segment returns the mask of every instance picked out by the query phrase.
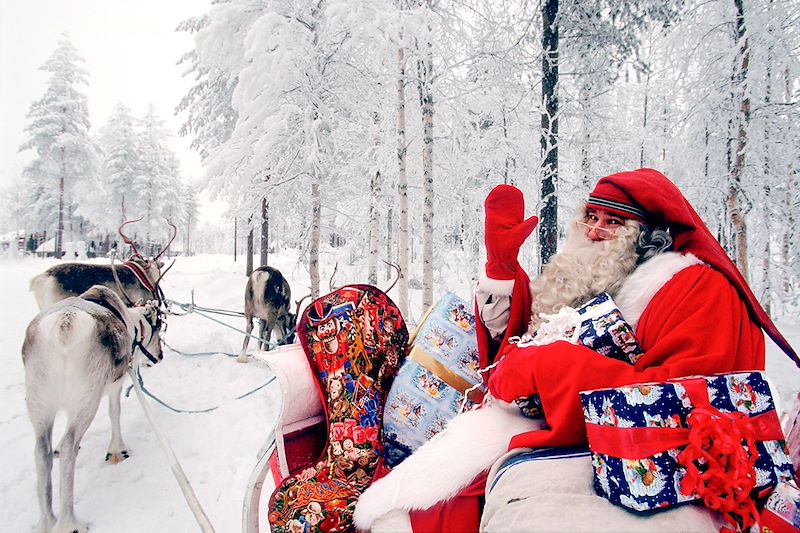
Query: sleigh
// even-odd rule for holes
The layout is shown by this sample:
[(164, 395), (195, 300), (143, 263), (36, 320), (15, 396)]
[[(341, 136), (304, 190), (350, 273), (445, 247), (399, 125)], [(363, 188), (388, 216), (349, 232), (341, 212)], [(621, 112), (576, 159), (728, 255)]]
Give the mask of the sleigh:
[[(540, 450), (515, 450), (499, 458), (492, 466), (486, 486), (486, 498), (481, 523), (481, 531), (515, 531), (524, 532), (537, 530), (630, 532), (646, 530), (716, 532), (726, 524), (721, 517), (699, 505), (686, 504), (669, 510), (644, 514), (632, 513), (598, 496), (593, 487), (594, 466), (589, 450), (581, 448), (561, 448)], [(281, 480), (299, 472), (319, 458), (326, 443), (326, 420), (308, 361), (300, 345), (294, 344), (269, 352), (261, 352), (255, 356), (273, 370), (281, 387), (279, 416), (268, 429), (268, 436), (249, 481), (244, 501), (243, 532), (250, 533), (269, 531), (266, 515), (266, 498)], [(794, 414), (783, 419), (783, 425), (793, 460), (796, 464), (800, 455), (800, 428), (795, 407)]]

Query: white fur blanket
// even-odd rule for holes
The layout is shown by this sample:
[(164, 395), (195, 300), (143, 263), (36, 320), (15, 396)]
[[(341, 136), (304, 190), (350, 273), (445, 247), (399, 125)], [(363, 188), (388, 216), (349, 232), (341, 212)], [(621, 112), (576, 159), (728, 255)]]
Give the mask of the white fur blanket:
[(475, 476), (487, 469), (506, 452), (510, 439), (515, 435), (540, 428), (541, 422), (524, 417), (517, 406), (498, 401), (494, 401), (477, 410), (463, 413), (452, 419), (447, 428), (423, 445), (385, 477), (377, 481), (360, 496), (355, 509), (354, 522), (357, 529), (365, 531), (370, 530), (377, 519), (394, 510), (424, 510), (441, 501), (446, 500), (457, 494), (473, 480)]

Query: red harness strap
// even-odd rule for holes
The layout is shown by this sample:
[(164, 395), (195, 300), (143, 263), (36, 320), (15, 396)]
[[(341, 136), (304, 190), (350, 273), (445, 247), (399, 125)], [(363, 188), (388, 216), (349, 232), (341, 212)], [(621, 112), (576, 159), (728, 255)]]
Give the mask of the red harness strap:
[(130, 261), (126, 261), (124, 264), (134, 275), (143, 286), (152, 294), (154, 298), (158, 299), (158, 295), (156, 289), (147, 277), (145, 272), (137, 263)]

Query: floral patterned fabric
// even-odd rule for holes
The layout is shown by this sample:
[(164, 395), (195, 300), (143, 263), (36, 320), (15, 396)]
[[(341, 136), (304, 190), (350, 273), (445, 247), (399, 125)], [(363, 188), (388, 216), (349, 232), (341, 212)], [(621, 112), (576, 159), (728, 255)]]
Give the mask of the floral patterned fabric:
[(284, 480), (269, 499), (268, 519), (273, 532), (331, 532), (352, 530), (351, 517), (357, 498), (369, 484), (383, 454), (381, 442), (383, 410), (387, 393), (404, 357), (408, 338), (407, 328), (398, 309), (386, 295), (372, 286), (355, 285), (344, 287), (313, 302), (306, 310), (297, 327), (298, 336), (318, 381), (328, 422), (328, 441), (323, 455), (316, 464)]

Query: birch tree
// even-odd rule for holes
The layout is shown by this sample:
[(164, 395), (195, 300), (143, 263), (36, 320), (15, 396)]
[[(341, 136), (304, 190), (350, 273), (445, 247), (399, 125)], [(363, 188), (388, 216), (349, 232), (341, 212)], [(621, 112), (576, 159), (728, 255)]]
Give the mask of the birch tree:
[(406, 53), (404, 39), (405, 32), (401, 25), (397, 49), (396, 114), (396, 137), (398, 178), (397, 183), (397, 198), (399, 215), (398, 234), (398, 262), (400, 270), (399, 274), (398, 287), (399, 298), (398, 305), (401, 312), (404, 316), (408, 316), (409, 309), (408, 278), (410, 269), (409, 252), (408, 184), (407, 163), (406, 113), (405, 109), (406, 97), (405, 92), (406, 82)]
[(732, 77), (732, 84), (734, 92), (734, 103), (737, 107), (738, 111), (734, 121), (736, 134), (732, 165), (730, 169), (730, 177), (728, 185), (727, 208), (735, 241), (735, 262), (744, 277), (748, 279), (747, 242), (747, 227), (740, 200), (745, 162), (747, 143), (748, 127), (750, 119), (750, 101), (747, 87), (750, 53), (746, 28), (744, 6), (743, 0), (733, 0), (735, 11), (735, 42), (738, 51), (734, 65)]

